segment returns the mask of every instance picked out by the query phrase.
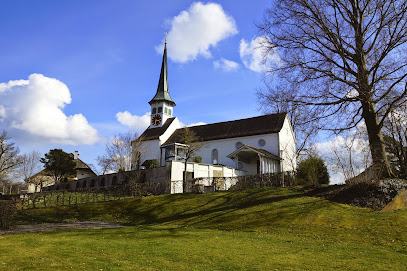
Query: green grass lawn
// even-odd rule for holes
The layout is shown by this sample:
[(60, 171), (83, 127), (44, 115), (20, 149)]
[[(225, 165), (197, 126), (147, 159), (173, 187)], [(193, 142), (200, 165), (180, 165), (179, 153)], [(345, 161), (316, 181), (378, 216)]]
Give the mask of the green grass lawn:
[(49, 209), (27, 210), (19, 214), (20, 222), (53, 222), (99, 220), (133, 225), (125, 228), (0, 236), (0, 270), (75, 270), (79, 269), (94, 270), (299, 270), (407, 270), (407, 211), (401, 211), (384, 213), (344, 205), (306, 196), (299, 189), (263, 189), (195, 195), (191, 194), (149, 197), (112, 202)]

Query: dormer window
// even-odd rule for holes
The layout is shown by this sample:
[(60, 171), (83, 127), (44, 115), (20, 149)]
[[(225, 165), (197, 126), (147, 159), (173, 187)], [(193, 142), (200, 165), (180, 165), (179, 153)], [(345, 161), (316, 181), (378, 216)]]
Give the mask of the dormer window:
[(158, 113), (162, 113), (162, 107), (158, 107)]
[(157, 109), (156, 108), (152, 108), (152, 114), (155, 114)]

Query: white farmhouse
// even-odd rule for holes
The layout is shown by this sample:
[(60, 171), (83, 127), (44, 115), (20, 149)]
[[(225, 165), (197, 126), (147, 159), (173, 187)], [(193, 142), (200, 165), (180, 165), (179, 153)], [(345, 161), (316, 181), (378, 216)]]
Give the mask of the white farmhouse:
[[(286, 113), (279, 113), (250, 118), (204, 125), (189, 127), (204, 146), (196, 152), (196, 156), (202, 156), (202, 163), (189, 162), (187, 166), (188, 179), (202, 177), (232, 177), (237, 176), (291, 171), (295, 170), (296, 160), (296, 142), (290, 121)], [(141, 142), (133, 140), (133, 160), (138, 162), (134, 168), (144, 164), (149, 160), (156, 160), (161, 167), (167, 167), (169, 171), (171, 182), (179, 182), (183, 180), (184, 165), (182, 157), (185, 146), (180, 142), (180, 138), (186, 128), (182, 127), (179, 121), (174, 115), (175, 102), (171, 98), (169, 92), (167, 66), (167, 52), (165, 44), (159, 83), (156, 94), (149, 103), (151, 107), (151, 122), (149, 127), (144, 131), (140, 137)], [(171, 193), (182, 192), (182, 186), (174, 187)]]
[[(26, 180), (28, 184), (27, 193), (32, 193), (41, 192), (43, 188), (55, 185), (55, 181), (53, 177), (48, 174), (45, 169), (30, 177)], [(79, 152), (75, 150), (74, 154), (70, 153), (70, 155), (76, 164), (76, 175), (72, 177), (69, 181), (79, 180), (82, 179), (97, 176), (90, 167), (79, 158)]]

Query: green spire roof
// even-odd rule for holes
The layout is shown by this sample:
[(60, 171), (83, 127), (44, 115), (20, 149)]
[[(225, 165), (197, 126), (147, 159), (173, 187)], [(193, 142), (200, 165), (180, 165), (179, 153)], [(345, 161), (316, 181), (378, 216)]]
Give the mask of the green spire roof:
[(171, 105), (172, 106), (176, 106), (175, 102), (171, 99), (169, 92), (168, 80), (167, 63), (167, 54), (166, 41), (165, 43), (164, 52), (163, 57), (161, 71), (158, 85), (156, 94), (152, 100), (148, 103), (151, 105), (155, 102), (159, 102), (164, 101)]

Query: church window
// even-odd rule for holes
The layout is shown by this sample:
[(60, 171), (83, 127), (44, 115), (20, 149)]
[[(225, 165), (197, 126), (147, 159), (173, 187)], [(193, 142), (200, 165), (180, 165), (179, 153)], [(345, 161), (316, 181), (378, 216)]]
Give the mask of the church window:
[(152, 114), (155, 114), (156, 112), (156, 108), (152, 108)]
[(168, 108), (166, 106), (164, 109), (165, 114), (168, 114)]
[(171, 109), (168, 109), (168, 115), (171, 116), (172, 114)]
[(243, 143), (239, 141), (239, 143), (238, 141), (235, 145), (236, 149), (239, 149), (242, 145), (243, 147)]
[(158, 107), (158, 113), (162, 113), (162, 107)]
[(265, 141), (264, 139), (260, 139), (258, 142), (258, 145), (262, 147), (264, 146), (266, 142)]
[(217, 149), (213, 149), (212, 152), (212, 164), (218, 164), (218, 151)]

